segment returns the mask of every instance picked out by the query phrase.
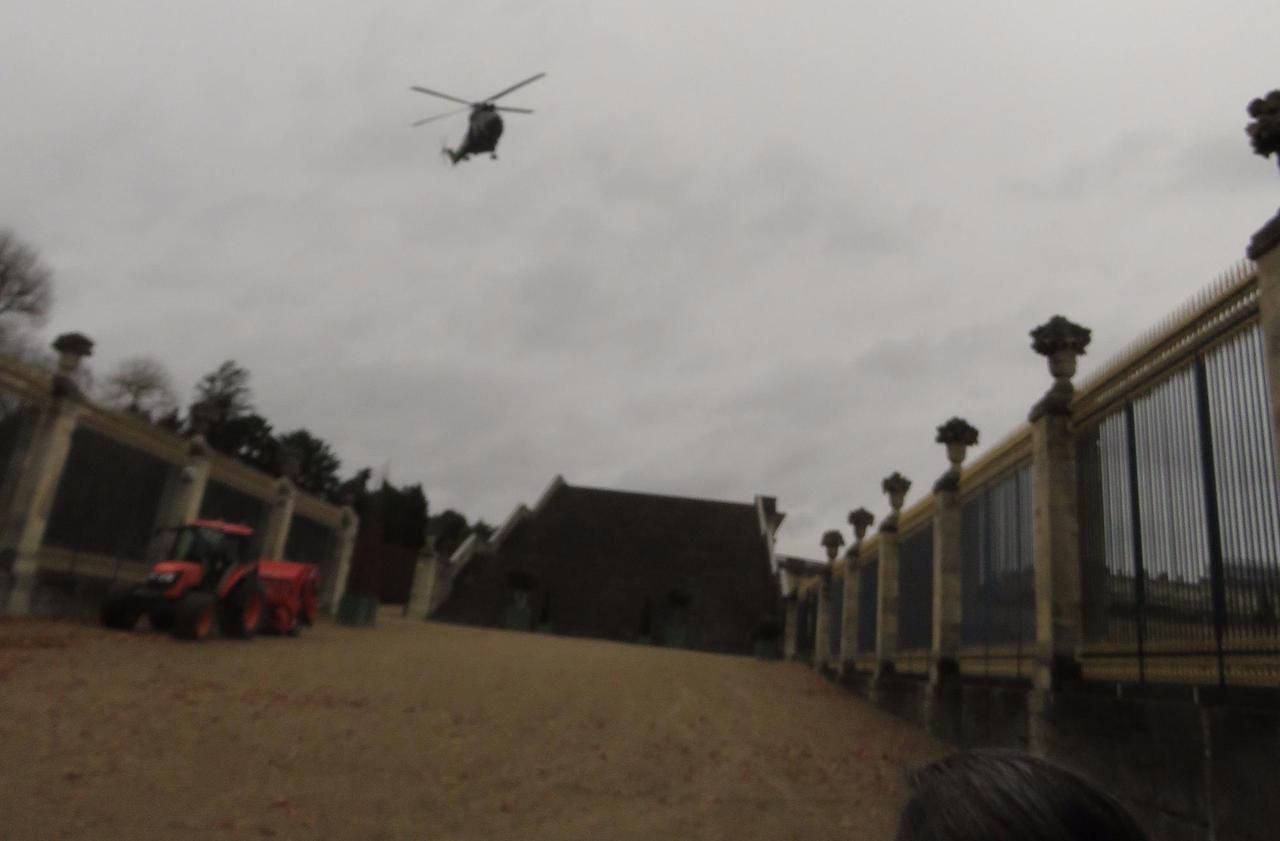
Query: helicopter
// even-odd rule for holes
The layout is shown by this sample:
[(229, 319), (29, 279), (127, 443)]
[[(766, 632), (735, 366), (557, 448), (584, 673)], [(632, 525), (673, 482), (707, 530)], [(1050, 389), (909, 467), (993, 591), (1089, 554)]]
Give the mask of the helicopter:
[(503, 131), (503, 122), (498, 112), (533, 114), (529, 109), (494, 105), (496, 100), (520, 88), (544, 77), (546, 73), (539, 73), (478, 102), (469, 102), (463, 99), (419, 86), (412, 86), (411, 90), (462, 104), (467, 107), (419, 120), (411, 125), (417, 127), (470, 110), (468, 131), (462, 143), (456, 150), (445, 147), (443, 151), (454, 165), (474, 154), (489, 153), (492, 159), (497, 159), (496, 148)]

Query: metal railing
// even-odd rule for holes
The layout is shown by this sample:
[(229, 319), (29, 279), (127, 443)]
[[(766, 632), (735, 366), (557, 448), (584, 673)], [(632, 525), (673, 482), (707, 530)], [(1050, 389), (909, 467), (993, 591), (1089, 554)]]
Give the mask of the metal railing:
[(835, 661), (839, 662), (841, 654), (844, 602), (844, 580), (842, 575), (832, 575), (827, 586), (828, 610), (828, 650)]
[(927, 523), (903, 537), (899, 545), (899, 597), (897, 646), (900, 652), (928, 651), (932, 644), (933, 608), (933, 532), (932, 523)]
[(1205, 322), (1194, 322), (1176, 343), (1177, 367), (1166, 367), (1077, 434), (1085, 675), (1101, 679), (1229, 684), (1276, 683), (1280, 678), (1280, 520), (1265, 358), (1260, 327), (1249, 318), (1254, 295), (1247, 285), (1223, 288)]
[(1026, 677), (1030, 672), (1030, 656), (1035, 637), (1035, 614), (1030, 466), (1025, 464), (970, 495), (961, 508), (962, 538), (961, 586), (961, 671), (985, 676)]
[(263, 547), (263, 537), (269, 514), (269, 505), (266, 500), (226, 483), (211, 478), (207, 483), (198, 514), (203, 519), (215, 519), (247, 525), (254, 529), (246, 551), (249, 558), (259, 558)]
[(878, 583), (879, 560), (869, 562), (858, 570), (859, 580), (859, 589), (857, 627), (857, 654), (872, 654), (876, 652), (877, 636)]

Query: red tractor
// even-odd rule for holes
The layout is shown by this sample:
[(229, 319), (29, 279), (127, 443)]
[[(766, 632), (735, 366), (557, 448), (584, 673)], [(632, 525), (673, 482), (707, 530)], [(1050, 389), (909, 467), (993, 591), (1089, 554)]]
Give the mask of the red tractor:
[(295, 634), (301, 625), (313, 623), (318, 605), (318, 576), (313, 566), (285, 561), (256, 561), (247, 558), (247, 544), (254, 531), (246, 526), (211, 520), (198, 520), (189, 524), (157, 532), (152, 555), (159, 558), (141, 585), (114, 591), (103, 604), (102, 623), (111, 628), (131, 630), (144, 613), (154, 629), (170, 631), (179, 638), (199, 640), (207, 638), (216, 626), (226, 635), (248, 639), (261, 629), (283, 634)]

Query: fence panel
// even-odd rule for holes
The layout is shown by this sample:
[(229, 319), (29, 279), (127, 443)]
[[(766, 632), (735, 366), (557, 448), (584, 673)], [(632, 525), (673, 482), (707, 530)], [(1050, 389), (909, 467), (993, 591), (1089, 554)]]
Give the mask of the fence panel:
[(1264, 352), (1260, 328), (1255, 322), (1196, 352), (1187, 363), (1080, 435), (1081, 565), (1084, 602), (1086, 677), (1163, 682), (1280, 684), (1280, 520)]
[(878, 585), (878, 570), (879, 564), (878, 560), (869, 563), (861, 568), (857, 573), (860, 577), (859, 586), (859, 596), (857, 642), (857, 653), (862, 654), (872, 654), (876, 651), (877, 635)]
[(39, 417), (40, 407), (16, 396), (0, 393), (0, 512), (9, 512), (18, 468), (18, 457), (31, 437)]
[(844, 595), (844, 580), (842, 576), (832, 576), (828, 585), (828, 611), (830, 620), (828, 626), (828, 634), (829, 652), (836, 662), (840, 661), (842, 654), (841, 650), (843, 619)]
[(933, 531), (931, 523), (903, 538), (900, 544), (899, 561), (898, 646), (901, 652), (928, 651), (932, 646), (933, 586)]
[(1025, 677), (1029, 671), (1029, 652), (1035, 636), (1035, 616), (1030, 465), (1021, 466), (1003, 479), (990, 483), (966, 500), (962, 508), (961, 621), (962, 669), (1003, 677)]
[(812, 654), (815, 646), (817, 613), (815, 600), (810, 593), (801, 593), (798, 597), (798, 627), (797, 650), (800, 655), (807, 656)]
[(1274, 648), (1280, 631), (1280, 515), (1272, 438), (1269, 423), (1272, 410), (1261, 328), (1255, 326), (1210, 351), (1205, 357), (1217, 497), (1220, 513), (1227, 641), (1230, 645), (1245, 648), (1258, 643)]
[(77, 428), (72, 436), (72, 442), (49, 516), (44, 544), (80, 553), (88, 553), (131, 561), (143, 561), (153, 532), (161, 515), (160, 506), (171, 483), (177, 481), (178, 467), (145, 452), (112, 440), (101, 434), (85, 428)]
[(295, 512), (291, 520), (284, 553), (284, 559), (316, 565), (320, 578), (320, 590), (322, 603), (329, 603), (336, 583), (336, 557), (337, 535), (334, 529), (305, 516)]
[(49, 514), (32, 608), (36, 613), (77, 613), (94, 609), (111, 584), (121, 578), (123, 564), (145, 562), (153, 533), (163, 514), (161, 508), (173, 483), (177, 482), (180, 467), (143, 451), (116, 441), (98, 432), (82, 427), (75, 429), (68, 454)]
[(247, 525), (254, 530), (249, 542), (247, 553), (248, 558), (260, 558), (264, 534), (269, 514), (269, 504), (263, 499), (211, 478), (207, 483), (199, 514), (201, 519), (212, 519)]

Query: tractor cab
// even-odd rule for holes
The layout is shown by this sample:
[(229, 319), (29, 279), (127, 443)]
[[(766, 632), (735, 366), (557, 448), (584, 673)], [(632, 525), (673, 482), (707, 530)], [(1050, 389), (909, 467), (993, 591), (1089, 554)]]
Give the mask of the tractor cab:
[(147, 556), (153, 567), (146, 582), (154, 588), (167, 589), (180, 581), (184, 584), (183, 592), (189, 589), (212, 590), (218, 587), (228, 573), (249, 562), (249, 541), (254, 531), (246, 526), (211, 520), (198, 520), (188, 524), (159, 530), (154, 536)]

